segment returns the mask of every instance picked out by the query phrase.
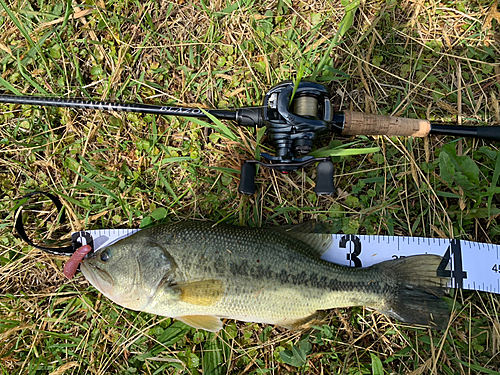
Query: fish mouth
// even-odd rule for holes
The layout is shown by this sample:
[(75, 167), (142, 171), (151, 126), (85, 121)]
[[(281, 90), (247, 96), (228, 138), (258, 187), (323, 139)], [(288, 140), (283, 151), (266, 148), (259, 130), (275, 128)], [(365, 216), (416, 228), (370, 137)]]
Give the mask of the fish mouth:
[(92, 285), (99, 291), (114, 302), (124, 307), (139, 311), (143, 310), (147, 306), (148, 306), (151, 300), (150, 296), (144, 296), (144, 293), (140, 293), (136, 294), (132, 293), (120, 293), (120, 291), (115, 288), (115, 283), (109, 273), (98, 266), (89, 262), (81, 262), (81, 270), (83, 274), (90, 283)]
[(113, 279), (108, 272), (91, 263), (83, 261), (80, 265), (83, 274), (88, 281), (97, 289), (103, 293), (110, 293), (114, 287), (114, 283)]

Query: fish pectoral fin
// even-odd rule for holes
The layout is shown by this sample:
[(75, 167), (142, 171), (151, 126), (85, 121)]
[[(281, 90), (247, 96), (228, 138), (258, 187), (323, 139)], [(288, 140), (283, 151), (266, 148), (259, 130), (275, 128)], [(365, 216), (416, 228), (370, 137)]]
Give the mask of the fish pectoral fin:
[(279, 324), (281, 326), (288, 329), (295, 330), (303, 329), (307, 329), (311, 327), (311, 325), (317, 325), (322, 322), (325, 318), (327, 314), (324, 310), (318, 310), (312, 314), (303, 318), (292, 320), (287, 321)]
[(194, 328), (201, 329), (212, 332), (216, 332), (222, 329), (222, 321), (215, 316), (207, 315), (193, 315), (189, 316), (181, 316), (175, 318), (182, 322)]
[(219, 280), (203, 280), (190, 283), (180, 284), (173, 286), (173, 288), (179, 291), (181, 301), (195, 305), (206, 306), (211, 306), (218, 302), (222, 297), (225, 290), (223, 282)]

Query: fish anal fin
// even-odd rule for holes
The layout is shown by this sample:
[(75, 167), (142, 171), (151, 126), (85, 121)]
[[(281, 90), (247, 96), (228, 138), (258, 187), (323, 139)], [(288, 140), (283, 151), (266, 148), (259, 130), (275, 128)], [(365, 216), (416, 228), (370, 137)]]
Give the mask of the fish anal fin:
[(186, 324), (197, 329), (201, 329), (212, 332), (216, 332), (222, 329), (222, 322), (219, 317), (208, 315), (188, 315), (184, 316), (180, 316), (175, 318), (181, 321)]
[(319, 310), (308, 316), (294, 320), (290, 320), (279, 324), (281, 326), (288, 329), (295, 330), (308, 329), (313, 325), (317, 325), (321, 323), (325, 318), (327, 314), (324, 310)]
[(203, 280), (194, 282), (182, 284), (178, 284), (172, 287), (179, 291), (181, 301), (195, 305), (204, 306), (212, 306), (222, 299), (225, 287), (222, 281), (218, 280)]

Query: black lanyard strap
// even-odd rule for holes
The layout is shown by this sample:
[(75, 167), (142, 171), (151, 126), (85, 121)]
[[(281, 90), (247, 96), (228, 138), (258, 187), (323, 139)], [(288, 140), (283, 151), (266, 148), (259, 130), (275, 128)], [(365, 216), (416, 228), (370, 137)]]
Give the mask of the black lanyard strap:
[[(16, 212), (15, 229), (19, 235), (25, 242), (34, 247), (42, 250), (48, 253), (56, 255), (62, 255), (71, 256), (81, 244), (78, 242), (73, 242), (70, 246), (54, 248), (55, 247), (47, 247), (38, 245), (32, 242), (29, 238), (25, 231), (22, 217), (23, 203)], [(63, 205), (58, 197), (50, 193), (45, 192), (41, 191), (37, 191), (27, 194), (20, 199), (22, 200), (37, 195), (43, 195), (49, 198), (53, 202), (57, 209), (60, 214), (60, 222), (63, 223), (65, 219), (65, 213), (63, 209)]]

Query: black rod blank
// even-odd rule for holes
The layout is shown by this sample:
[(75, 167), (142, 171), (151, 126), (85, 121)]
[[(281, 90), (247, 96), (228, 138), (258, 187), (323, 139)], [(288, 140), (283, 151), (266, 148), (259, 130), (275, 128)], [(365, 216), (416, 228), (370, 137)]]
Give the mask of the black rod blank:
[(442, 135), (448, 135), (462, 137), (469, 137), (482, 139), (486, 139), (496, 141), (500, 141), (500, 126), (471, 126), (451, 125), (447, 124), (431, 123), (431, 128), (429, 134)]
[[(131, 103), (95, 101), (69, 98), (53, 98), (34, 96), (0, 95), (0, 103), (72, 108), (122, 112), (134, 112), (138, 113), (203, 118), (209, 117), (201, 109)], [(500, 126), (462, 126), (443, 123), (431, 123), (429, 134), (442, 135), (449, 135), (461, 137), (471, 137), (496, 141), (500, 141)], [(262, 125), (261, 110), (257, 108), (241, 108), (237, 110), (228, 110), (208, 109), (204, 111), (220, 119), (238, 121), (239, 125), (246, 126)], [(338, 124), (341, 135), (343, 126), (339, 125), (336, 120), (340, 118), (345, 122), (343, 114), (335, 116), (332, 125)]]
[[(207, 118), (207, 116), (200, 108), (189, 108), (165, 106), (141, 104), (134, 104), (115, 102), (110, 102), (94, 101), (79, 99), (50, 98), (33, 96), (0, 95), (0, 103), (6, 103), (24, 105), (31, 105), (57, 107), (61, 107), (122, 112), (135, 112), (140, 113), (190, 117)], [(226, 110), (218, 110), (210, 109), (205, 111), (220, 119), (233, 120), (237, 120), (236, 111)]]

